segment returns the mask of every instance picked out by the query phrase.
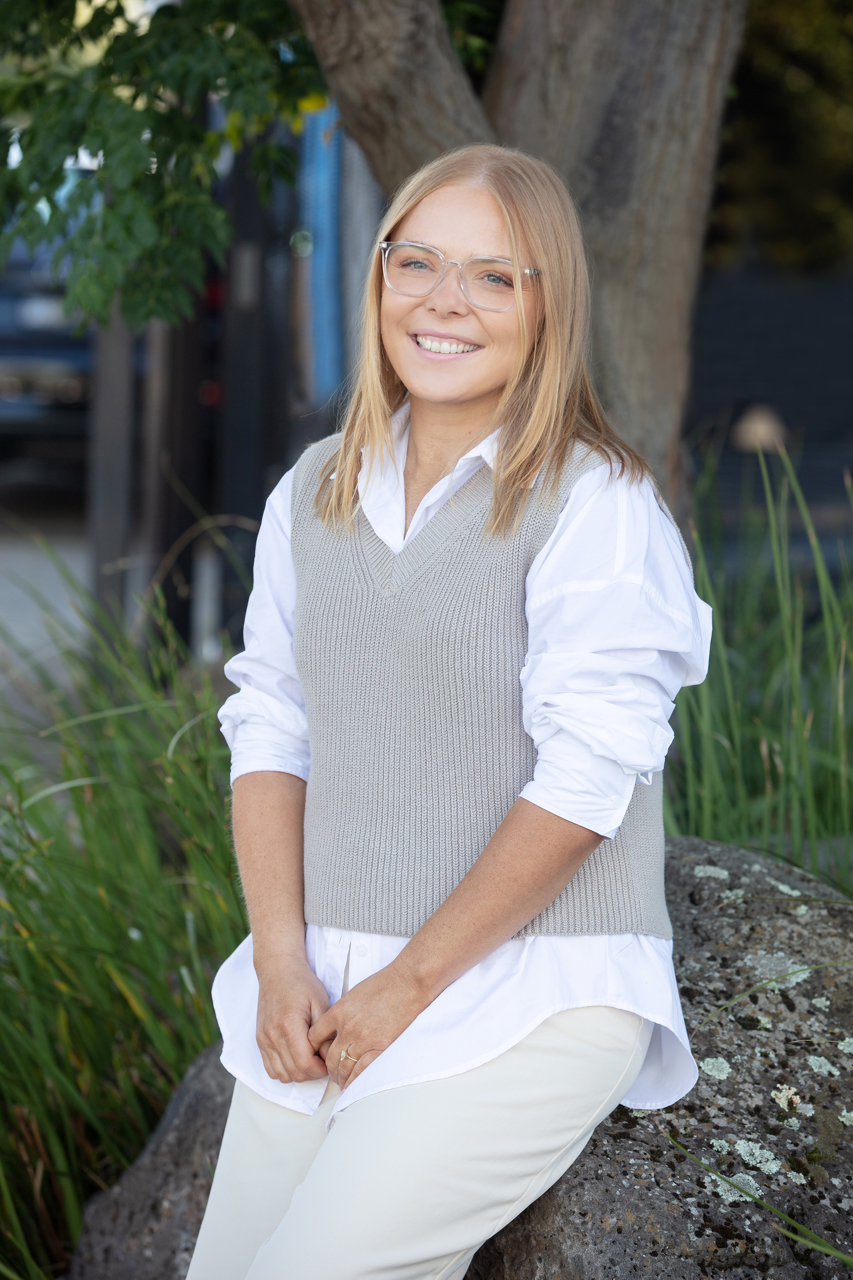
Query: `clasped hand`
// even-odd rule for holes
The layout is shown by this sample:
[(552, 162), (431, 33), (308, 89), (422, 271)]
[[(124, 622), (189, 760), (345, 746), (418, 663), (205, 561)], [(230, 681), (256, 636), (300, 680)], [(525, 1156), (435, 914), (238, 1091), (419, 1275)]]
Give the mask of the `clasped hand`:
[(393, 964), (360, 982), (331, 1007), (324, 987), (304, 959), (280, 958), (259, 968), (260, 997), (258, 1010), (257, 1039), (268, 1076), (288, 1084), (330, 1076), (342, 1089), (351, 1083), (407, 1028), (428, 1003), (416, 990), (414, 984)]

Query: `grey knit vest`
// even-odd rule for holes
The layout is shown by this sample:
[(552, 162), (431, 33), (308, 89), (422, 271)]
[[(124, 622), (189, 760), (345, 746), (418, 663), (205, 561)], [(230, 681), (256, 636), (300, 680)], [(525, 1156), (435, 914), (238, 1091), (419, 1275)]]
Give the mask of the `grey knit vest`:
[[(602, 458), (578, 447), (566, 465), (555, 500), (528, 501), (517, 529), (506, 539), (484, 533), (492, 496), (492, 470), (484, 465), (440, 509), (398, 555), (392, 553), (359, 510), (353, 531), (334, 532), (314, 514), (313, 504), (323, 466), (340, 445), (337, 436), (310, 447), (295, 468), (292, 503), (292, 547), (297, 583), (294, 638), (295, 658), (305, 696), (311, 755), (305, 814), (305, 920), (312, 924), (405, 937), (418, 930), (469, 870), (533, 774), (537, 752), (523, 727), (520, 673), (526, 655), (525, 578), (533, 560), (545, 544), (573, 484)], [(672, 937), (664, 894), (664, 844), (661, 773), (650, 786), (638, 783), (616, 838), (602, 841), (557, 899), (520, 932), (527, 934), (560, 935), (642, 933)]]

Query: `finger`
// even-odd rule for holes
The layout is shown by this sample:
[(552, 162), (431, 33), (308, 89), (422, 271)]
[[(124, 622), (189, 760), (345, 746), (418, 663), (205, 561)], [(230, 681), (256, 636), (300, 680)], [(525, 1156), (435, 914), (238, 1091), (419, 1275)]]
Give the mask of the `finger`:
[(315, 1055), (307, 1039), (307, 1023), (301, 1022), (297, 1025), (267, 1028), (258, 1035), (258, 1043), (268, 1074), (284, 1083), (297, 1082), (324, 1077), (327, 1073), (324, 1062)]
[(324, 1059), (314, 1052), (306, 1036), (301, 1043), (289, 1044), (290, 1055), (297, 1070), (303, 1078), (308, 1078), (312, 1079), (324, 1077), (328, 1074)]
[(327, 1046), (326, 1066), (331, 1077), (342, 1090), (348, 1074), (349, 1060), (345, 1057), (343, 1047), (339, 1037)]
[(349, 1073), (345, 1084), (342, 1089), (351, 1085), (366, 1068), (373, 1061), (380, 1056), (380, 1051), (375, 1051), (369, 1050), (359, 1056), (357, 1062), (352, 1064), (352, 1069)]
[(261, 1054), (264, 1067), (267, 1074), (271, 1079), (278, 1080), (284, 1083), (292, 1083), (292, 1077), (283, 1063), (279, 1054), (272, 1048), (264, 1044), (258, 1038), (258, 1044)]
[(313, 1049), (316, 1053), (322, 1045), (332, 1040), (338, 1031), (337, 1020), (334, 1009), (329, 1009), (308, 1031), (308, 1039)]
[(339, 1081), (341, 1089), (345, 1089), (350, 1080), (358, 1060), (358, 1051), (351, 1045), (342, 1055), (340, 1059), (338, 1069)]
[[(286, 1083), (293, 1082), (297, 1068), (289, 1050), (288, 1041), (290, 1037), (289, 1029), (283, 1025), (269, 1020), (259, 1024), (256, 1034), (257, 1042), (265, 1062), (265, 1067), (272, 1078), (279, 1079)], [(303, 1025), (303, 1033), (308, 1029)]]

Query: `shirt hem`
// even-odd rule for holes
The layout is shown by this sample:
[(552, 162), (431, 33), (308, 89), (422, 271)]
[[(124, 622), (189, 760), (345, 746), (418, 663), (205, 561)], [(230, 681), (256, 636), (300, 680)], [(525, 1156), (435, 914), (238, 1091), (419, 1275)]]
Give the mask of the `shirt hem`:
[[(360, 1092), (347, 1101), (345, 1088), (332, 1111), (326, 1126), (328, 1132), (336, 1116), (356, 1102), (386, 1090), (451, 1078), (478, 1068), (507, 1052), (536, 1030), (543, 1022), (559, 1013), (591, 1006), (581, 1002), (565, 1003), (559, 1002), (546, 1013), (537, 1015), (528, 1024), (524, 1024), (520, 1033), (514, 1032), (511, 1038), (487, 1053), (440, 1072), (433, 1072), (385, 1083), (374, 1088)], [(621, 1003), (604, 1006), (629, 1012), (669, 1031), (690, 1056), (693, 1064), (692, 1079), (689, 1086), (663, 1095), (665, 1099), (640, 1109), (659, 1110), (672, 1105), (692, 1090), (698, 1078), (698, 1068), (689, 1050), (671, 1027), (626, 1004)], [(623, 1097), (628, 1098), (631, 1092), (630, 1088)]]
[[(544, 1022), (559, 1013), (591, 1006), (582, 1002), (558, 1002), (546, 1012), (540, 1013), (505, 1040), (487, 1052), (437, 1072), (433, 1071), (414, 1076), (399, 1077), (371, 1088), (355, 1091), (349, 1098), (345, 1088), (332, 1111), (326, 1126), (328, 1132), (336, 1116), (358, 1101), (385, 1091), (446, 1079), (475, 1070), (507, 1052), (531, 1034)], [(670, 1026), (627, 1004), (619, 1003), (606, 1006), (633, 1013), (670, 1032), (692, 1060), (691, 1081), (685, 1088), (681, 1084), (651, 1101), (646, 1100), (640, 1109), (655, 1111), (672, 1105), (688, 1094), (694, 1087), (698, 1078), (698, 1069), (688, 1047)], [(315, 1113), (303, 1107), (296, 1107), (261, 1090), (240, 1071), (229, 1065), (227, 1052), (224, 1046), (220, 1059), (226, 1070), (247, 1087), (274, 1104), (305, 1114)], [(633, 1085), (619, 1102), (630, 1097)], [(359, 1080), (370, 1071), (369, 1066)]]

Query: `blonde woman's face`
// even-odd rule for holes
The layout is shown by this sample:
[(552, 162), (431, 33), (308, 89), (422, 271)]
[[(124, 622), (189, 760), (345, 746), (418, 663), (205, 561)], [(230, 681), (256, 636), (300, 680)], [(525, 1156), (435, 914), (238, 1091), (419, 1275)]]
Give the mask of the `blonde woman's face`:
[[(384, 282), (381, 303), (381, 337), (389, 360), (413, 400), (471, 406), (482, 410), (492, 401), (496, 407), (516, 360), (521, 333), (513, 291), (496, 279), (488, 283), (504, 293), (498, 295), (499, 305), (510, 304), (505, 311), (487, 310), (473, 305), (462, 290), (457, 267), (449, 267), (439, 285), (424, 297), (414, 297), (391, 290)], [(474, 255), (511, 259), (511, 248), (502, 210), (492, 195), (482, 188), (446, 186), (426, 196), (398, 225), (391, 238), (395, 241), (407, 241), (438, 248), (446, 258), (462, 263)], [(532, 345), (536, 320), (536, 289), (529, 284), (522, 292), (527, 328), (525, 356)], [(402, 263), (403, 271), (425, 271), (425, 263)], [(455, 344), (457, 351), (442, 350)]]

